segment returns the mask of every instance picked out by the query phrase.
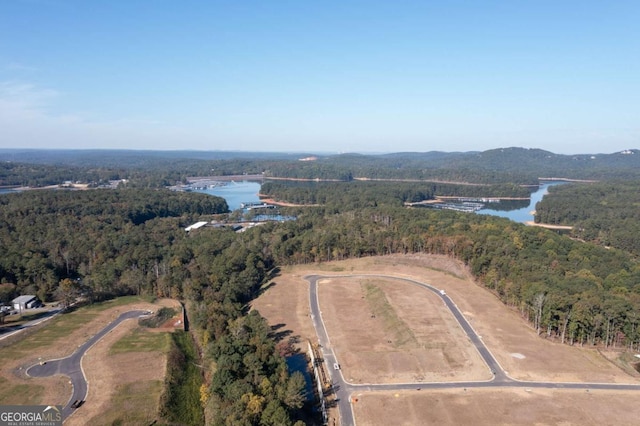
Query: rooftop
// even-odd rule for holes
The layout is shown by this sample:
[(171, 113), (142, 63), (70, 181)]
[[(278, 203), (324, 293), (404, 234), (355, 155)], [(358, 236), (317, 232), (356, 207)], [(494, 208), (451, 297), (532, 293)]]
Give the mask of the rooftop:
[(23, 295), (16, 298), (11, 302), (14, 303), (26, 303), (37, 297), (34, 295)]

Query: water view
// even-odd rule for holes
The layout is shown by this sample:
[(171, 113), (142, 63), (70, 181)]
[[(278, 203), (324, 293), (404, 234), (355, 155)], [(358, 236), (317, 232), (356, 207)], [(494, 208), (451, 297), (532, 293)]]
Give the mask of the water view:
[[(549, 182), (543, 184), (534, 192), (531, 195), (530, 201), (503, 201), (496, 203), (491, 203), (485, 204), (491, 208), (485, 208), (476, 211), (477, 214), (485, 214), (508, 218), (514, 221), (523, 223), (534, 220), (533, 212), (537, 203), (547, 194), (550, 186), (562, 184), (566, 182)], [(252, 202), (256, 202), (260, 201), (258, 195), (260, 191), (261, 184), (257, 182), (246, 181), (236, 182), (233, 181), (226, 184), (218, 186), (200, 189), (194, 191), (224, 197), (231, 211), (240, 209), (242, 203)]]
[(244, 181), (238, 182), (232, 181), (223, 185), (202, 189), (197, 189), (193, 191), (197, 192), (204, 193), (221, 197), (225, 199), (231, 211), (233, 211), (241, 208), (241, 204), (247, 202), (256, 202), (260, 201), (258, 195), (261, 185), (260, 183), (248, 181)]
[(504, 210), (504, 202), (496, 203), (499, 205), (491, 206), (495, 208), (483, 208), (475, 212), (478, 214), (485, 214), (508, 218), (514, 221), (524, 223), (535, 220), (533, 214), (536, 205), (548, 192), (548, 188), (551, 186), (562, 184), (566, 182), (550, 182), (540, 185), (539, 189), (532, 193), (529, 204), (525, 207), (509, 210)]

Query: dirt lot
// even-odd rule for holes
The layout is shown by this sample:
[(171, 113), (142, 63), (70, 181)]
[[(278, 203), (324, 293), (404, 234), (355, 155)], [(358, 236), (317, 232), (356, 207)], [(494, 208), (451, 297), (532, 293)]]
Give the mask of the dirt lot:
[(252, 309), (258, 310), (268, 320), (270, 325), (276, 329), (275, 331), (283, 334), (287, 337), (295, 337), (300, 339), (299, 348), (306, 351), (307, 341), (311, 339), (316, 340), (315, 330), (310, 320), (309, 297), (309, 284), (302, 278), (305, 274), (290, 268), (284, 268), (283, 273), (272, 281), (262, 295), (252, 302)]
[(396, 280), (372, 278), (335, 278), (321, 281), (318, 286), (324, 322), (345, 377), (350, 383), (403, 383), (421, 381), (445, 381), (488, 380), (493, 377), (479, 355), (440, 298), (430, 291)]
[[(0, 358), (2, 362), (0, 373), (0, 382), (2, 386), (0, 393), (0, 404), (28, 404), (65, 405), (71, 396), (71, 386), (66, 376), (55, 376), (51, 378), (30, 378), (23, 372), (30, 366), (42, 360), (67, 357), (83, 342), (116, 318), (122, 312), (135, 309), (156, 310), (163, 305), (175, 307), (176, 301), (162, 300), (153, 304), (134, 298), (122, 298), (78, 310), (61, 316), (21, 340), (0, 349)], [(138, 380), (146, 380), (146, 376), (150, 373), (162, 380), (164, 370), (156, 355), (132, 353), (114, 357), (106, 355), (110, 343), (127, 334), (137, 325), (137, 321), (125, 321), (89, 350), (83, 359), (83, 367), (89, 383), (89, 395), (87, 401), (78, 412), (83, 414), (78, 419), (86, 419), (100, 411), (117, 381)], [(75, 420), (75, 415), (69, 419), (69, 424), (87, 424), (87, 421)]]
[(528, 391), (524, 389), (461, 389), (453, 390), (366, 393), (354, 395), (357, 400), (353, 405), (354, 411), (358, 426), (383, 425), (390, 424), (411, 426), (420, 424), (485, 425), (638, 425), (637, 398), (637, 392), (612, 391), (556, 390), (535, 389)]
[[(593, 349), (562, 345), (539, 337), (517, 312), (505, 306), (491, 293), (475, 284), (462, 264), (447, 257), (416, 255), (395, 255), (284, 268), (275, 285), (264, 293), (254, 304), (272, 325), (278, 324), (280, 330), (288, 330), (304, 339), (317, 339), (309, 315), (308, 283), (301, 278), (306, 275), (377, 274), (411, 278), (445, 289), (485, 342), (492, 353), (511, 377), (521, 380), (579, 382), (640, 383), (640, 374), (624, 371)], [(457, 396), (456, 391), (421, 391), (417, 393), (383, 394), (375, 393), (365, 394), (356, 406), (357, 424), (424, 424), (428, 423), (481, 424), (637, 424), (636, 405), (638, 392), (533, 390), (515, 389), (511, 390), (473, 390), (473, 399)], [(403, 364), (411, 362), (426, 380), (435, 380), (430, 370), (458, 365), (464, 361), (448, 360), (444, 357), (421, 364), (421, 358), (415, 355), (416, 345), (394, 343), (394, 339), (382, 338), (368, 324), (380, 318), (371, 318), (363, 281), (351, 286), (319, 283), (319, 295), (324, 320), (348, 378), (374, 382), (397, 379), (392, 375), (410, 375), (411, 368), (404, 368)], [(428, 339), (430, 332), (449, 323), (432, 309), (428, 294), (418, 296), (408, 283), (401, 287), (379, 279), (377, 284), (401, 321), (414, 324), (410, 328), (417, 340)], [(370, 352), (387, 351), (379, 367), (384, 371), (393, 371), (386, 379), (374, 380), (371, 372), (364, 372), (359, 377), (351, 367), (367, 357), (367, 347)], [(466, 337), (462, 342), (451, 343), (440, 340), (433, 345), (442, 348), (466, 348)], [(373, 344), (353, 337), (360, 324), (365, 325), (359, 332), (371, 337)], [(440, 409), (434, 410), (432, 419), (427, 411), (434, 404)], [(424, 317), (416, 316), (422, 304)], [(360, 309), (352, 309), (359, 302)], [(447, 379), (449, 371), (442, 375)]]

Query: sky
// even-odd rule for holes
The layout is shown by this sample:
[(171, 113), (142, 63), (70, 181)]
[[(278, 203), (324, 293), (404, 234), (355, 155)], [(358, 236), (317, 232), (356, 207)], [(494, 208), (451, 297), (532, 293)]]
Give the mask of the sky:
[(609, 153), (640, 146), (640, 1), (526, 1), (381, 1), (229, 0), (223, 1), (129, 0), (0, 0), (0, 148), (212, 150), (298, 152), (329, 152), (474, 151), (513, 146), (544, 149), (557, 153)]

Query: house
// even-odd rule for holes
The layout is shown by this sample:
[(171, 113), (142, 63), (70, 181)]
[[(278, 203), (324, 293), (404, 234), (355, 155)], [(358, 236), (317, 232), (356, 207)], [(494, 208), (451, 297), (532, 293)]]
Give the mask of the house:
[(42, 302), (36, 296), (32, 295), (23, 295), (16, 298), (12, 301), (12, 305), (14, 309), (20, 311), (22, 310), (35, 308), (43, 306)]

